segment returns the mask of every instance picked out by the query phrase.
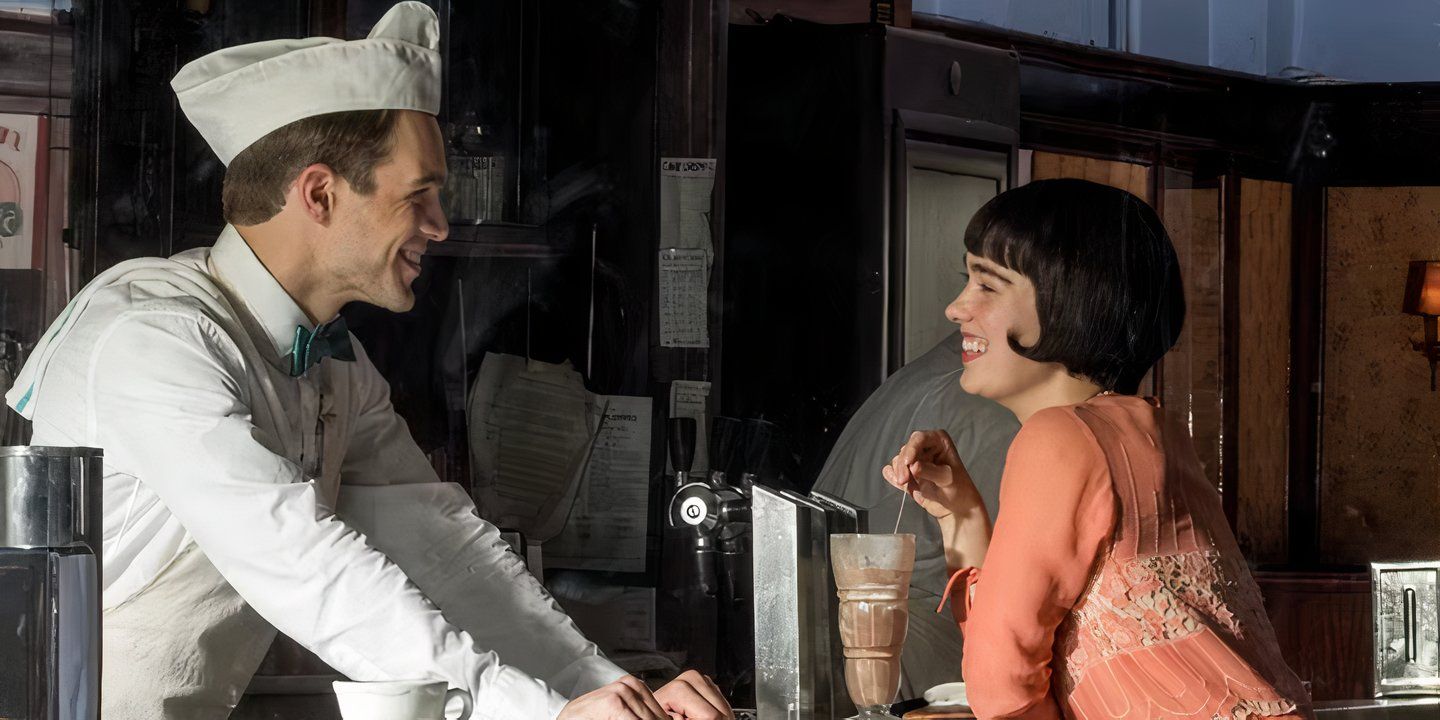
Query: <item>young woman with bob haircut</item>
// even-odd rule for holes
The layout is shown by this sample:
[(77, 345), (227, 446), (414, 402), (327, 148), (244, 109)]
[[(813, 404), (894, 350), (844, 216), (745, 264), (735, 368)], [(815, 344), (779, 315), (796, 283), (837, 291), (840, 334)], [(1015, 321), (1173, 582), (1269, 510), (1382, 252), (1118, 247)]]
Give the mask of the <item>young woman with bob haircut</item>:
[(963, 673), (973, 712), (983, 718), (1085, 718), (1089, 720), (1175, 718), (1310, 718), (1309, 697), (1280, 654), (1259, 594), (1222, 511), (1219, 493), (1204, 475), (1185, 426), (1136, 393), (1148, 370), (1176, 343), (1186, 311), (1175, 250), (1154, 210), (1128, 192), (1081, 180), (1045, 180), (1007, 191), (984, 205), (965, 231), (969, 282), (945, 313), (964, 333), (962, 387), (1008, 407), (1023, 424), (1008, 453), (993, 534), (984, 504), (944, 431), (916, 432), (881, 474), (940, 521), (952, 577), (947, 595), (964, 637)]

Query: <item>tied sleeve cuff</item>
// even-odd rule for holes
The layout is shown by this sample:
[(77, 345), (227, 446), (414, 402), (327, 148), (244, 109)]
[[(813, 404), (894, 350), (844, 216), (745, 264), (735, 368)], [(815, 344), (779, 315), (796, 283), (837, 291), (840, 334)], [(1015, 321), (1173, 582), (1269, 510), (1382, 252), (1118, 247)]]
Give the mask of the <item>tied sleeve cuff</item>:
[(963, 626), (968, 619), (973, 599), (973, 588), (980, 578), (981, 568), (969, 567), (954, 572), (947, 583), (941, 596), (936, 612), (942, 612), (946, 602), (950, 601), (957, 584), (961, 585), (961, 595), (956, 602), (951, 603), (952, 613), (958, 623)]

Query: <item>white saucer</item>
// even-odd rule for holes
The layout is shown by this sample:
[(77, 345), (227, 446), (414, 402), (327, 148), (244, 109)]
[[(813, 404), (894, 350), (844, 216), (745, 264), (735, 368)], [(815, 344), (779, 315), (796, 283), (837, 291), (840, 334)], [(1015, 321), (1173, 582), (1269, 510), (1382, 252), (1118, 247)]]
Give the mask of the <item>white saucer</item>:
[(968, 708), (968, 698), (964, 682), (952, 682), (938, 685), (931, 688), (923, 694), (924, 699), (932, 706), (939, 707), (959, 707)]

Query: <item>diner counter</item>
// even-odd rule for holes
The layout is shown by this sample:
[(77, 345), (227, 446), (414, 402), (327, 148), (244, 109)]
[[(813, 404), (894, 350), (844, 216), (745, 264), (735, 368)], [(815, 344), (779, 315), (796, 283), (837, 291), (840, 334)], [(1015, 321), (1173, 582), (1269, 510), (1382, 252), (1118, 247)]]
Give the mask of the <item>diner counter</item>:
[(1344, 700), (1324, 701), (1315, 704), (1317, 720), (1422, 720), (1440, 720), (1440, 697), (1420, 698)]
[[(231, 720), (340, 720), (330, 682), (342, 678), (339, 674), (318, 674), (278, 677), (259, 675), (252, 682), (240, 705), (232, 715)], [(1440, 720), (1440, 697), (1414, 697), (1410, 698), (1338, 700), (1316, 702), (1315, 707), (1317, 720)], [(754, 711), (737, 709), (737, 720), (757, 720)]]
[[(1381, 699), (1328, 701), (1315, 704), (1317, 720), (1440, 720), (1440, 698), (1408, 698), (1404, 699)], [(232, 716), (232, 720), (339, 720), (333, 694), (316, 694), (253, 696), (241, 705)], [(756, 720), (753, 711), (737, 710), (737, 720)]]

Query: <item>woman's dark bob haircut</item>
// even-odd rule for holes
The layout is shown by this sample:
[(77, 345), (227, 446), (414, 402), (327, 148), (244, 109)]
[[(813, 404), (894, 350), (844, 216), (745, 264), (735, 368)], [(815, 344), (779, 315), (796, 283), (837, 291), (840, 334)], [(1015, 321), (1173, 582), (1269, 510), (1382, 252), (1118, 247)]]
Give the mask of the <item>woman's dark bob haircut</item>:
[(1072, 375), (1085, 378), (1107, 390), (1133, 395), (1147, 372), (1177, 341), (1185, 315), (1184, 293), (1176, 253), (1159, 217), (1144, 201), (1122, 190), (1083, 180), (1057, 179), (1036, 181), (998, 195), (983, 206), (968, 225), (964, 240), (969, 252), (1028, 277), (1035, 286), (1041, 337), (1033, 347), (1022, 347), (1013, 336), (1008, 339), (1013, 351), (1033, 361), (1061, 363)]

